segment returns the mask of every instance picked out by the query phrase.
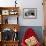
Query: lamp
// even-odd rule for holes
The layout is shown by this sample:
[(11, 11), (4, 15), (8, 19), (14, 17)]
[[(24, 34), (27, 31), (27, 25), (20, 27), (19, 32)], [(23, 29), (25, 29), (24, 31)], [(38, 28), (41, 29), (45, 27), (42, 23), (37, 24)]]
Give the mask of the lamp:
[(15, 0), (15, 8), (17, 3), (16, 1), (18, 0)]

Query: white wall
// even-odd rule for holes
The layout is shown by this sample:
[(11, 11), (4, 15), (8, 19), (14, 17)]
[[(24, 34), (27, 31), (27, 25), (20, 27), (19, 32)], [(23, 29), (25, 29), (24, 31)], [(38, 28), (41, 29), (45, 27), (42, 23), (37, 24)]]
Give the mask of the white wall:
[(2, 7), (6, 6), (4, 7), (14, 6), (15, 5), (14, 1), (16, 0), (0, 0), (0, 6)]
[[(20, 11), (19, 24), (22, 26), (43, 26), (43, 11), (42, 0), (17, 0), (18, 6), (19, 6), (21, 10)], [(24, 19), (23, 16), (23, 8), (37, 8), (37, 18), (35, 19)], [(0, 0), (0, 6), (4, 7), (5, 5), (5, 7), (8, 6), (15, 6), (15, 5), (14, 1), (16, 0), (8, 0), (10, 1), (6, 0)]]
[(44, 15), (43, 17), (43, 11), (42, 0), (26, 0), (22, 1), (25, 2), (21, 4), (22, 8), (20, 9), (25, 8), (37, 8), (37, 19), (24, 19), (23, 16), (23, 9), (21, 12), (20, 21), (20, 25), (24, 26), (22, 25), (27, 26), (43, 26), (43, 19)]

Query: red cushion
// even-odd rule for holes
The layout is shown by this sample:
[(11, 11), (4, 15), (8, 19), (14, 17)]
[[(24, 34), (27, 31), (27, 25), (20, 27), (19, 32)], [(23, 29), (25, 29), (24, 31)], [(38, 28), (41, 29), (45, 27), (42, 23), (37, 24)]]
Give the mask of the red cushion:
[(34, 36), (36, 37), (37, 36), (33, 29), (32, 28), (28, 28), (25, 33), (24, 37), (22, 39), (22, 44), (21, 42), (22, 46), (26, 46), (25, 39), (29, 39), (27, 38)]

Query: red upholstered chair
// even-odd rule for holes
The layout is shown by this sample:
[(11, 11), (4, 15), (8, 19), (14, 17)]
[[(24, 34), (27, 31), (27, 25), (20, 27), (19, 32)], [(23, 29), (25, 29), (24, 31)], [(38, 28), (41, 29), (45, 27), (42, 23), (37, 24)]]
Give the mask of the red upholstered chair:
[(33, 36), (34, 37), (36, 38), (37, 42), (38, 43), (33, 46), (41, 46), (41, 45), (37, 39), (37, 35), (36, 34), (32, 28), (28, 28), (25, 33), (23, 38), (22, 39), (21, 46), (27, 46), (26, 42), (24, 41), (27, 39)]

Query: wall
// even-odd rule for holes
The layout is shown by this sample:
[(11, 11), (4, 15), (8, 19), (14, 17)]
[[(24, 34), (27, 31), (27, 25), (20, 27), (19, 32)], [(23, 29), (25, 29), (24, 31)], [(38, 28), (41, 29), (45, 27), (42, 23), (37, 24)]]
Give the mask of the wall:
[(14, 1), (16, 0), (0, 0), (0, 5), (1, 7), (5, 7), (14, 6), (15, 5)]
[[(19, 24), (22, 26), (43, 26), (44, 22), (43, 24), (43, 11), (42, 0), (17, 0), (17, 4), (18, 2), (17, 6), (19, 6), (21, 10), (20, 11)], [(23, 9), (26, 8), (37, 8), (37, 18), (35, 19), (24, 19), (23, 16)], [(14, 1), (16, 0), (8, 0), (10, 1), (6, 0), (0, 0), (0, 6), (2, 7), (6, 6), (5, 7), (9, 6), (7, 7), (11, 6), (15, 6), (15, 5)]]
[[(25, 26), (43, 26), (44, 22), (43, 24), (43, 11), (42, 0), (24, 0), (21, 5), (22, 8), (19, 9), (22, 9), (21, 12), (20, 21), (20, 25)], [(23, 8), (37, 8), (37, 18), (35, 19), (24, 19), (23, 17)]]

